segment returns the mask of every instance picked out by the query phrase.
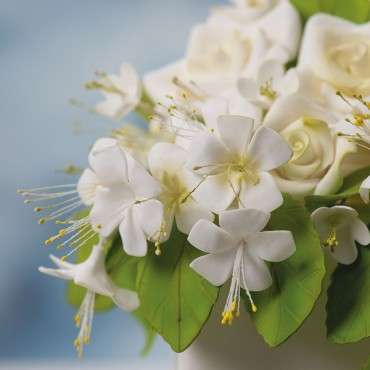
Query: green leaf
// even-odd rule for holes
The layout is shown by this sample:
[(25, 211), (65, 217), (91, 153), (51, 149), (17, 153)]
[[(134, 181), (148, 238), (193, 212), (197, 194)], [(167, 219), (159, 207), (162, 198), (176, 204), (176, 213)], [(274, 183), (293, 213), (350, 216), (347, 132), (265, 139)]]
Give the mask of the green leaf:
[[(277, 210), (273, 212), (269, 225), (270, 230), (290, 230), (293, 234), (296, 246), (296, 252), (288, 259), (280, 263), (271, 264), (271, 270), (273, 277), (273, 284), (268, 290), (252, 294), (258, 309), (256, 313), (251, 314), (258, 331), (270, 346), (276, 346), (282, 343), (295, 332), (296, 332), (313, 309), (314, 305), (320, 294), (325, 271), (324, 258), (319, 239), (314, 229), (309, 215), (302, 202), (295, 200), (289, 196), (285, 196), (284, 204)], [(245, 300), (247, 308), (249, 308), (249, 301)]]
[[(116, 284), (121, 287), (135, 291), (137, 291), (137, 286), (138, 264), (141, 259), (136, 257), (129, 256), (124, 252), (121, 239), (117, 237), (112, 247), (109, 251), (106, 261), (106, 268), (108, 273), (114, 282)], [(156, 337), (156, 333), (144, 316), (143, 309), (141, 305), (133, 314), (137, 321), (142, 325), (146, 339), (141, 354), (144, 355), (148, 354), (151, 349)]]
[(338, 16), (349, 20), (354, 22), (361, 23), (369, 21), (370, 17), (370, 4), (369, 0), (299, 0), (291, 0), (291, 3), (296, 7), (303, 17), (305, 19), (306, 19), (314, 14), (319, 12), (323, 12)]
[(175, 352), (182, 352), (193, 342), (206, 322), (217, 299), (219, 289), (214, 287), (195, 272), (188, 265), (201, 254), (187, 242), (187, 236), (173, 229), (170, 240), (162, 245), (162, 256), (156, 256), (153, 249), (140, 263), (139, 295), (144, 313), (148, 321), (155, 329), (170, 345)]
[(328, 290), (327, 317), (327, 323), (328, 339), (336, 343), (349, 343), (356, 342), (362, 339), (370, 336), (370, 247), (359, 246), (359, 256), (353, 265), (343, 265), (339, 264), (332, 276), (331, 284)]

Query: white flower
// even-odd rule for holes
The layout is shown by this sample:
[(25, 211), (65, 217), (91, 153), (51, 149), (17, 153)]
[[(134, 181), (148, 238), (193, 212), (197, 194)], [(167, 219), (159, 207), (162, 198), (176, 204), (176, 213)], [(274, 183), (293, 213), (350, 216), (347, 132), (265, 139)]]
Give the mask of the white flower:
[(119, 75), (108, 75), (104, 73), (98, 73), (99, 80), (95, 81), (91, 81), (86, 84), (86, 89), (96, 89), (102, 92), (105, 97), (105, 101), (98, 103), (95, 108), (97, 112), (105, 116), (116, 119), (119, 119), (125, 116), (137, 107), (140, 102), (142, 91), (140, 78), (134, 68), (129, 64), (122, 64)]
[(370, 176), (366, 178), (362, 183), (359, 190), (359, 193), (362, 199), (365, 203), (369, 203), (369, 199), (370, 181)]
[(298, 68), (309, 68), (321, 79), (330, 83), (338, 90), (350, 94), (361, 94), (366, 95), (370, 94), (370, 22), (362, 25), (355, 24), (341, 18), (323, 14), (318, 14), (311, 17), (307, 22), (298, 64)]
[(179, 90), (187, 92), (192, 99), (199, 101), (211, 96), (218, 96), (228, 89), (235, 88), (237, 79), (241, 77), (253, 77), (263, 61), (271, 59), (285, 63), (296, 55), (300, 33), (300, 21), (298, 13), (288, 1), (283, 0), (257, 22), (240, 22), (236, 19), (230, 18), (221, 11), (217, 11), (204, 23), (196, 26), (192, 29), (188, 45), (186, 56), (182, 59), (157, 71), (151, 72), (144, 77), (144, 82), (147, 92), (156, 100), (161, 100), (166, 94), (177, 95)]
[(91, 200), (92, 208), (89, 217), (94, 230), (104, 237), (108, 237), (118, 226), (122, 238), (124, 250), (130, 255), (143, 256), (147, 253), (147, 239), (155, 241), (162, 224), (163, 212), (162, 204), (153, 198), (160, 193), (160, 187), (156, 180), (136, 161), (128, 154), (124, 153), (118, 145), (117, 141), (113, 139), (100, 139), (90, 153), (89, 160), (92, 170), (86, 170), (79, 182), (80, 193), (84, 200), (89, 198), (82, 191), (89, 191), (88, 194), (95, 194)]
[(272, 279), (269, 269), (264, 261), (273, 262), (280, 262), (291, 256), (295, 250), (294, 240), (290, 231), (271, 231), (261, 232), (267, 224), (270, 216), (264, 212), (253, 209), (243, 209), (221, 212), (219, 220), (220, 227), (206, 220), (199, 220), (190, 232), (188, 239), (193, 246), (208, 254), (195, 259), (190, 265), (193, 269), (214, 285), (219, 286), (223, 284), (231, 277), (230, 290), (223, 314), (222, 323), (231, 323), (234, 315), (238, 315), (240, 300), (240, 288), (244, 289), (249, 297), (253, 311), (257, 311), (249, 291), (262, 291), (271, 285)]
[(246, 99), (260, 106), (265, 109), (269, 108), (277, 98), (297, 92), (299, 85), (299, 80), (295, 69), (291, 69), (286, 73), (282, 64), (273, 60), (268, 60), (261, 65), (255, 78), (240, 78), (238, 81), (238, 89), (241, 95)]
[[(336, 136), (331, 129), (336, 122), (336, 118), (319, 105), (307, 98), (298, 94), (294, 94), (278, 100), (274, 103), (265, 118), (264, 124), (278, 132), (289, 144), (293, 152), (293, 156), (288, 163), (273, 173), (281, 191), (302, 195), (313, 193), (321, 195), (331, 194), (339, 189), (342, 183), (345, 173), (342, 167), (344, 159), (351, 153), (356, 153), (357, 148), (345, 138)], [(353, 165), (351, 171), (355, 171), (358, 167)]]
[(311, 215), (312, 219), (321, 239), (322, 244), (337, 261), (343, 264), (352, 264), (357, 258), (358, 252), (355, 241), (364, 246), (370, 244), (370, 233), (366, 225), (358, 217), (358, 213), (353, 208), (345, 206), (335, 206), (330, 208), (326, 207), (322, 207), (315, 210)]
[(283, 204), (283, 198), (272, 177), (268, 171), (275, 169), (288, 161), (291, 155), (289, 147), (275, 131), (265, 127), (260, 128), (253, 132), (253, 121), (247, 117), (227, 115), (215, 117), (216, 126), (213, 133), (204, 132), (195, 137), (189, 149), (188, 167), (197, 173), (201, 174), (206, 178), (193, 193), (193, 198), (212, 211), (217, 212), (227, 209), (236, 199), (240, 207), (255, 208), (269, 212)]
[(48, 275), (67, 280), (72, 280), (75, 284), (87, 289), (87, 293), (75, 318), (76, 324), (80, 329), (78, 337), (75, 341), (75, 346), (81, 357), (83, 350), (83, 346), (89, 342), (93, 318), (94, 310), (95, 294), (103, 295), (112, 299), (119, 308), (128, 311), (132, 311), (138, 308), (140, 303), (137, 293), (119, 287), (114, 284), (108, 275), (105, 268), (105, 255), (102, 240), (99, 244), (94, 246), (89, 257), (83, 262), (79, 264), (74, 264), (67, 262), (52, 255), (50, 257), (58, 268), (56, 269), (40, 267), (39, 271)]
[(198, 187), (202, 180), (200, 176), (195, 174), (187, 169), (185, 165), (188, 155), (186, 151), (177, 145), (168, 143), (159, 143), (154, 146), (149, 154), (149, 167), (152, 174), (162, 185), (162, 191), (158, 198), (164, 206), (164, 217), (167, 237), (170, 234), (174, 218), (175, 218), (177, 227), (183, 233), (188, 234), (195, 223), (201, 219), (207, 219), (213, 221), (213, 214), (204, 208), (195, 201), (192, 196), (193, 191)]
[(245, 0), (235, 0), (236, 7), (220, 7), (215, 9), (212, 13), (209, 21), (222, 24), (228, 23), (246, 32), (252, 28), (259, 29), (266, 37), (269, 43), (269, 51), (271, 55), (275, 55), (279, 61), (286, 62), (296, 57), (299, 46), (301, 31), (301, 22), (299, 13), (293, 5), (287, 0), (259, 0), (255, 1)]

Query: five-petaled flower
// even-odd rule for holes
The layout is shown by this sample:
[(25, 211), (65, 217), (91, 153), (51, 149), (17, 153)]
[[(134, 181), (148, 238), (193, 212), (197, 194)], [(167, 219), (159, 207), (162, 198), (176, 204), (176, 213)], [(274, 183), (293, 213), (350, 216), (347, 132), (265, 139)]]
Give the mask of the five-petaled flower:
[(253, 312), (257, 309), (249, 292), (253, 291), (263, 291), (271, 285), (272, 279), (269, 269), (264, 261), (275, 262), (283, 261), (292, 255), (295, 250), (295, 244), (290, 231), (262, 231), (268, 223), (270, 215), (259, 210), (253, 209), (228, 210), (219, 214), (219, 227), (207, 220), (200, 220), (195, 224), (188, 237), (189, 242), (194, 246), (207, 254), (194, 260), (190, 265), (193, 269), (214, 285), (218, 286), (222, 285), (231, 277), (230, 289), (223, 314), (222, 323), (231, 323), (234, 316), (239, 314), (240, 298), (241, 287), (245, 290), (250, 300)]
[(230, 115), (222, 115), (217, 118), (217, 127), (211, 132), (202, 132), (193, 139), (189, 152), (188, 167), (195, 172), (204, 176), (204, 182), (193, 192), (193, 197), (210, 210), (217, 212), (227, 209), (235, 199), (241, 208), (257, 208), (269, 212), (279, 207), (283, 201), (282, 195), (269, 171), (277, 168), (285, 163), (290, 159), (292, 152), (286, 142), (272, 129), (263, 126), (253, 132), (253, 120), (242, 116)]
[(39, 267), (39, 271), (48, 275), (67, 280), (71, 280), (77, 285), (87, 289), (85, 297), (75, 318), (76, 325), (81, 328), (75, 341), (75, 345), (80, 357), (83, 353), (83, 346), (89, 342), (94, 312), (95, 294), (99, 294), (111, 298), (118, 307), (126, 311), (132, 311), (138, 308), (140, 303), (137, 293), (116, 286), (108, 275), (105, 266), (105, 255), (103, 247), (104, 240), (101, 240), (98, 244), (92, 247), (91, 253), (87, 259), (83, 262), (78, 264), (74, 264), (67, 262), (52, 255), (50, 257), (58, 268), (56, 269), (51, 268)]
[(364, 246), (370, 244), (370, 233), (365, 223), (359, 219), (357, 211), (350, 207), (346, 206), (334, 206), (332, 207), (322, 207), (315, 210), (312, 214), (312, 219), (316, 229), (321, 239), (322, 244), (336, 260), (342, 264), (350, 265), (357, 259), (358, 252), (355, 241)]

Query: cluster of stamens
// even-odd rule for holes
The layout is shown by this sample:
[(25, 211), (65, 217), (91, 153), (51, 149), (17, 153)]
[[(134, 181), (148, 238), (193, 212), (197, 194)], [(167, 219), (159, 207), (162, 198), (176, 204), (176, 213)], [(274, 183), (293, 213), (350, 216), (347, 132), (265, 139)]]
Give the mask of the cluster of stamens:
[(277, 93), (273, 88), (273, 82), (272, 78), (263, 83), (260, 87), (260, 95), (264, 96), (269, 99), (271, 100), (275, 100), (277, 97)]
[(243, 260), (243, 253), (246, 246), (242, 244), (237, 251), (236, 256), (234, 263), (230, 288), (229, 292), (224, 309), (222, 313), (221, 325), (225, 325), (227, 324), (232, 325), (234, 318), (240, 316), (241, 285), (243, 284), (243, 287), (250, 302), (252, 312), (254, 313), (258, 311), (247, 285)]
[(333, 252), (336, 246), (337, 247), (338, 245), (338, 241), (336, 235), (336, 228), (334, 227), (332, 227), (329, 233), (327, 238), (323, 241), (323, 246), (329, 248)]
[(91, 332), (94, 312), (95, 300), (95, 293), (92, 292), (88, 290), (81, 305), (79, 310), (74, 319), (77, 328), (81, 328), (78, 335), (74, 342), (74, 345), (78, 353), (79, 357), (83, 356), (84, 345), (87, 345), (90, 341)]
[[(83, 204), (78, 195), (75, 184), (69, 184), (67, 185), (60, 185), (47, 187), (43, 187), (27, 190), (18, 190), (18, 193), (26, 198), (24, 203), (28, 204), (37, 203), (42, 203), (57, 199), (62, 199), (56, 203), (44, 205), (37, 205), (34, 209), (35, 213), (46, 212), (50, 212), (38, 220), (38, 224), (43, 224), (49, 221), (54, 221), (58, 225), (65, 225), (55, 235), (51, 236), (45, 240), (44, 245), (48, 246), (68, 236), (68, 238), (56, 246), (57, 250), (67, 246), (72, 249), (61, 258), (64, 260), (81, 248), (86, 243), (97, 235), (91, 227), (88, 216), (76, 220), (71, 218), (71, 213), (77, 211)], [(60, 219), (66, 217), (64, 220)]]

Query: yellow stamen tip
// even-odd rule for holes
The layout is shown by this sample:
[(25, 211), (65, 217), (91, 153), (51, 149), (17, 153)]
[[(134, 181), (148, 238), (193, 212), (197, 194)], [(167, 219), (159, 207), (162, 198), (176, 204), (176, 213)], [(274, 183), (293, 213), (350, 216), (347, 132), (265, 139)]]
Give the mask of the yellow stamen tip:
[(36, 212), (40, 212), (44, 209), (40, 207), (39, 207), (35, 207), (34, 210)]
[(251, 308), (253, 313), (256, 313), (257, 311), (257, 306), (253, 303), (252, 302)]
[(41, 224), (45, 224), (46, 220), (45, 218), (41, 218), (38, 220), (38, 224), (43, 225)]

